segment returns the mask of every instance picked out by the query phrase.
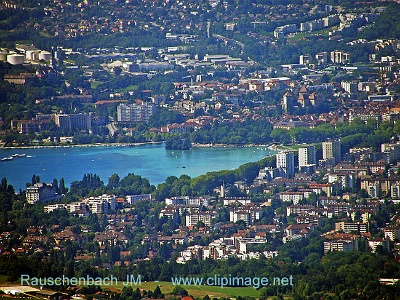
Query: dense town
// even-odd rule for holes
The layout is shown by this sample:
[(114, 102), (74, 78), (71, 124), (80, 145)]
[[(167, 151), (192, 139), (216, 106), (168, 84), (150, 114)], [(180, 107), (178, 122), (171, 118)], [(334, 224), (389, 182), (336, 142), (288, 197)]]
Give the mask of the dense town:
[[(331, 50), (332, 44), (314, 54), (306, 53), (291, 54), (287, 59), (266, 67), (251, 56), (243, 57), (244, 44), (234, 39), (216, 33), (211, 23), (196, 26), (191, 35), (193, 41), (185, 39), (189, 34), (177, 31), (172, 14), (168, 31), (164, 27), (163, 41), (178, 46), (161, 47), (124, 47), (116, 45), (110, 48), (65, 48), (54, 45), (45, 50), (29, 45), (20, 44), (13, 49), (3, 49), (0, 58), (13, 66), (32, 65), (36, 72), (4, 73), (4, 81), (16, 85), (34, 85), (35, 80), (41, 79), (49, 84), (64, 80), (68, 93), (57, 89), (55, 94), (31, 100), (34, 106), (28, 114), (3, 116), (3, 142), (13, 143), (11, 132), (28, 133), (43, 133), (28, 141), (23, 140), (27, 144), (81, 143), (87, 140), (112, 141), (142, 141), (166, 139), (165, 133), (184, 133), (196, 131), (215, 122), (228, 124), (260, 119), (276, 128), (290, 129), (303, 126), (312, 128), (322, 123), (347, 122), (357, 119), (379, 122), (396, 119), (397, 65), (397, 55), (398, 39), (378, 39), (374, 40), (356, 39), (343, 43), (342, 30), (360, 30), (368, 26), (384, 11), (384, 7), (365, 9), (358, 8), (351, 13), (338, 13), (341, 9), (320, 5), (312, 10), (316, 20), (275, 27), (273, 36), (268, 38), (255, 33), (251, 37), (265, 47), (264, 51), (278, 51), (280, 42), (298, 38), (305, 32), (313, 37), (322, 35), (321, 40), (344, 45), (344, 49), (339, 48)], [(102, 28), (85, 22), (66, 24), (62, 31), (67, 39), (104, 30), (129, 30), (130, 20), (112, 16), (119, 21), (102, 23)], [(45, 9), (45, 17), (40, 27), (34, 26), (36, 32), (57, 35), (57, 28), (65, 22), (58, 20), (69, 7), (60, 1)], [(164, 109), (182, 114), (184, 120), (154, 126), (150, 118)], [(310, 7), (303, 5), (301, 9), (289, 5), (274, 15), (273, 22), (284, 22), (277, 16), (287, 16), (286, 22), (290, 22), (292, 17), (303, 19), (290, 11), (298, 9), (305, 14)], [(203, 30), (219, 47), (209, 46), (196, 53), (196, 32)], [(179, 2), (171, 4), (171, 11), (177, 11), (178, 15), (184, 15), (189, 8)], [(78, 17), (89, 9), (90, 5), (82, 1), (73, 11)], [(236, 33), (235, 23), (223, 23), (225, 35)], [(145, 24), (139, 21), (130, 21), (141, 28), (148, 26), (166, 26), (155, 21)], [(139, 129), (137, 122), (143, 122), (147, 125), (145, 138), (140, 139)], [(351, 50), (358, 45), (364, 45), (370, 52), (359, 56), (357, 51)], [(251, 23), (255, 28), (266, 25), (262, 22), (255, 22), (256, 17)], [(190, 25), (179, 24), (179, 28), (186, 28), (185, 32), (190, 32)], [(220, 143), (233, 144), (241, 142), (231, 139)], [(114, 86), (105, 83), (114, 77)], [(82, 133), (86, 133), (91, 138), (82, 139)], [(151, 81), (159, 83), (158, 87), (150, 85)], [(5, 3), (6, 7), (12, 7), (12, 3)], [(118, 15), (119, 9), (115, 9), (113, 14)], [(147, 17), (152, 20), (152, 11)], [(272, 140), (262, 139), (264, 143)], [(191, 11), (194, 18), (198, 15)]]
[[(182, 245), (195, 244), (178, 254), (177, 262), (184, 263), (190, 258), (204, 259), (208, 258), (223, 259), (233, 255), (243, 259), (259, 257), (262, 253), (248, 251), (250, 245), (264, 244), (268, 242), (267, 236), (279, 236), (283, 243), (308, 236), (315, 227), (324, 227), (324, 223), (329, 219), (335, 218), (335, 228), (322, 234), (324, 238), (324, 252), (335, 250), (342, 251), (353, 251), (358, 249), (358, 239), (366, 239), (369, 248), (374, 252), (378, 246), (388, 252), (393, 250), (393, 242), (399, 238), (399, 228), (396, 214), (388, 216), (390, 222), (378, 225), (377, 215), (382, 214), (382, 208), (389, 202), (397, 203), (400, 187), (400, 178), (396, 175), (397, 167), (389, 168), (389, 157), (398, 152), (400, 145), (382, 144), (383, 152), (374, 153), (367, 149), (350, 149), (354, 162), (343, 160), (340, 151), (340, 141), (323, 142), (324, 157), (317, 166), (315, 156), (315, 146), (300, 147), (298, 151), (298, 169), (294, 164), (294, 151), (280, 151), (276, 156), (276, 167), (266, 167), (260, 171), (253, 183), (249, 184), (243, 181), (234, 182), (235, 188), (248, 195), (257, 195), (260, 191), (268, 196), (267, 201), (256, 204), (250, 196), (234, 197), (226, 196), (228, 188), (223, 184), (215, 189), (215, 194), (198, 197), (187, 196), (166, 198), (164, 207), (159, 211), (159, 219), (166, 218), (176, 224), (184, 224), (171, 235), (145, 235), (141, 243), (157, 242), (161, 245), (167, 243)], [(44, 205), (44, 211), (48, 213), (58, 209), (63, 209), (74, 215), (84, 218), (91, 214), (107, 214), (110, 227), (106, 231), (96, 233), (94, 240), (105, 249), (105, 245), (125, 244), (129, 241), (123, 233), (138, 217), (130, 213), (114, 214), (123, 208), (132, 206), (139, 201), (154, 201), (151, 194), (132, 195), (122, 198), (107, 194), (96, 197), (85, 198), (78, 202)], [(27, 188), (26, 197), (28, 203), (33, 204), (40, 201), (45, 203), (58, 197), (52, 184), (46, 184), (39, 182)], [(212, 242), (205, 246), (196, 245), (196, 240), (213, 230), (226, 231), (239, 221), (245, 228)], [(273, 201), (280, 202), (269, 225), (261, 222), (266, 207), (270, 207)], [(35, 247), (29, 247), (36, 241), (42, 241), (46, 237), (39, 234), (35, 237), (29, 236), (23, 240), (23, 251), (36, 251)], [(53, 236), (56, 243), (65, 238), (76, 240), (83, 239), (83, 236), (74, 236), (70, 229), (66, 229)], [(229, 222), (217, 222), (222, 209), (229, 215)], [(323, 183), (317, 183), (314, 178), (323, 172)], [(364, 196), (346, 191), (363, 190)], [(278, 254), (274, 251), (263, 253), (268, 257)], [(386, 157), (386, 159), (372, 160), (371, 157)], [(153, 249), (149, 254), (148, 258), (155, 254)], [(331, 168), (325, 167), (328, 162)]]
[[(115, 174), (104, 184), (96, 174), (90, 174), (66, 187), (64, 181), (42, 182), (36, 174), (23, 192), (16, 193), (5, 177), (0, 184), (2, 215), (0, 222), (0, 268), (7, 279), (0, 289), (11, 297), (22, 294), (39, 298), (64, 299), (211, 299), (206, 292), (194, 297), (176, 286), (171, 293), (160, 285), (153, 291), (133, 291), (73, 286), (55, 291), (46, 286), (24, 289), (15, 284), (23, 273), (38, 276), (97, 276), (142, 274), (144, 281), (171, 281), (171, 276), (228, 274), (262, 276), (264, 268), (277, 276), (294, 279), (295, 287), (264, 287), (255, 294), (229, 295), (238, 299), (298, 299), (392, 299), (398, 297), (400, 221), (399, 214), (400, 184), (399, 69), (400, 33), (384, 26), (389, 20), (395, 29), (400, 11), (398, 3), (387, 2), (355, 3), (324, 1), (248, 1), (202, 1), (38, 1), (34, 4), (26, 1), (6, 0), (0, 4), (0, 13), (5, 21), (0, 27), (6, 38), (0, 42), (1, 90), (5, 92), (0, 97), (0, 135), (3, 147), (120, 144), (165, 142), (168, 149), (185, 149), (226, 145), (239, 147), (249, 144), (272, 149), (276, 154), (232, 171), (213, 172), (196, 178), (172, 176), (156, 187), (140, 176), (131, 174), (124, 179)], [(1, 167), (17, 157), (2, 157)], [(365, 273), (370, 274), (361, 282), (355, 283)], [(326, 274), (326, 280), (315, 274)], [(226, 293), (214, 299), (225, 299)]]

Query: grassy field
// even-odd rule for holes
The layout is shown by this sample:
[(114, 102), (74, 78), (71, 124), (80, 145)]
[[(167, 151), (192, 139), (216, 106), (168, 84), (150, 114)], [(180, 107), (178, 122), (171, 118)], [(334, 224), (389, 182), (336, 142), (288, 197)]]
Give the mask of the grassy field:
[(303, 147), (313, 145), (317, 147), (321, 145), (321, 143), (310, 143), (308, 144), (298, 144), (285, 146), (283, 145), (279, 145), (275, 148), (277, 148), (277, 150), (281, 151), (285, 150), (298, 151), (298, 149)]
[(100, 85), (104, 83), (100, 81), (92, 81), (91, 83), (90, 81), (91, 88), (94, 89), (98, 87)]
[(132, 85), (130, 86), (126, 86), (128, 87), (116, 89), (117, 92), (122, 93), (126, 91), (128, 92), (131, 91), (136, 91), (139, 87), (136, 85)]
[[(219, 298), (223, 297), (230, 298), (235, 298), (239, 296), (249, 296), (259, 298), (261, 292), (250, 286), (248, 287), (224, 287), (204, 285), (180, 285), (183, 289), (187, 290), (189, 295), (195, 298), (201, 298), (207, 295), (212, 299), (214, 297)], [(160, 286), (161, 292), (165, 294), (170, 294), (173, 290), (175, 286), (170, 282), (145, 282), (143, 281), (136, 285), (135, 284), (129, 285), (133, 289), (139, 288), (148, 291), (154, 291), (157, 286)], [(101, 286), (105, 290), (109, 289), (112, 290), (122, 290), (124, 286), (122, 281), (119, 281), (117, 285), (105, 286)], [(6, 295), (0, 295), (0, 299), (17, 299), (15, 298), (11, 298)], [(7, 280), (5, 276), (0, 276), (0, 281), (6, 282)]]
[[(223, 288), (215, 286), (201, 285), (202, 286), (190, 285), (186, 286), (182, 285), (181, 287), (188, 291), (189, 295), (190, 295), (196, 298), (199, 297), (203, 297), (206, 295), (210, 296), (210, 298), (217, 297), (215, 298), (226, 297), (249, 296), (258, 298), (260, 295), (259, 291), (252, 287), (223, 287)], [(133, 290), (137, 288), (141, 289), (155, 291), (153, 290), (159, 285), (162, 293), (166, 294), (171, 293), (175, 286), (170, 282), (142, 282), (138, 285), (132, 285)], [(118, 285), (112, 288), (122, 289), (124, 287), (122, 283), (118, 283)]]

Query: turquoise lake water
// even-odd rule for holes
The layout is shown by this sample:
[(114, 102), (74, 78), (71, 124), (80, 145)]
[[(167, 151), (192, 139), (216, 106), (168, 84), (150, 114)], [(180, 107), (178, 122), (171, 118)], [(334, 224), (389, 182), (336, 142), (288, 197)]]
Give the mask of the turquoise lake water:
[(166, 150), (164, 144), (148, 144), (150, 145), (130, 146), (73, 147), (52, 148), (6, 149), (0, 149), (0, 159), (16, 154), (24, 154), (25, 156), (6, 161), (0, 161), (0, 178), (6, 177), (9, 184), (13, 185), (16, 190), (25, 189), (26, 183), (30, 182), (33, 174), (40, 176), (42, 182), (52, 182), (54, 178), (64, 177), (67, 188), (74, 180), (81, 180), (85, 173), (97, 174), (107, 184), (109, 177), (116, 172), (123, 179), (129, 172), (146, 178), (154, 185), (164, 182), (168, 176), (178, 176), (185, 174), (193, 177), (213, 171), (234, 169), (245, 163), (258, 161), (264, 157), (276, 153), (265, 146), (237, 148), (233, 147), (221, 148), (194, 148), (190, 150), (180, 151)]

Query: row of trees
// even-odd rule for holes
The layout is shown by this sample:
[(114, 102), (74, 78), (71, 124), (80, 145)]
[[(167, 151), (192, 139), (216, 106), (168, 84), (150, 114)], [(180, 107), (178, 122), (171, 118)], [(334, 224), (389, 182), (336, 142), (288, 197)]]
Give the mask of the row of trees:
[(101, 195), (107, 193), (113, 193), (122, 196), (136, 194), (147, 194), (151, 193), (156, 189), (150, 183), (147, 179), (135, 174), (131, 173), (121, 179), (118, 174), (114, 174), (109, 177), (107, 186), (105, 185), (98, 175), (90, 173), (84, 175), (82, 180), (78, 180), (71, 183), (70, 193), (67, 195), (74, 197), (84, 197), (94, 195)]
[(167, 178), (165, 183), (159, 184), (154, 192), (156, 199), (161, 200), (173, 196), (187, 196), (185, 195), (193, 196), (198, 195), (213, 194), (214, 188), (219, 187), (222, 183), (231, 184), (238, 180), (244, 180), (247, 182), (252, 182), (258, 174), (260, 169), (267, 166), (272, 167), (276, 165), (275, 158), (271, 156), (263, 159), (261, 161), (253, 163), (248, 163), (241, 166), (235, 170), (226, 170), (210, 172), (191, 179), (188, 175), (183, 175), (178, 178), (175, 176), (171, 176)]
[(347, 152), (351, 148), (355, 146), (368, 147), (372, 147), (373, 151), (379, 151), (381, 143), (388, 143), (400, 133), (400, 125), (389, 121), (386, 121), (379, 124), (375, 122), (365, 122), (359, 119), (354, 119), (351, 123), (323, 124), (313, 128), (303, 127), (291, 129), (292, 130), (276, 129), (272, 130), (271, 137), (273, 141), (288, 144), (293, 143), (312, 143), (325, 141), (328, 139), (340, 139), (343, 153)]
[(271, 142), (270, 134), (272, 130), (272, 125), (262, 119), (252, 120), (247, 118), (244, 122), (227, 122), (219, 123), (215, 122), (210, 126), (205, 127), (201, 130), (196, 131), (190, 134), (191, 142), (196, 143), (207, 144), (212, 143), (216, 144), (220, 143), (225, 144), (265, 144)]
[(377, 20), (373, 25), (367, 28), (360, 33), (360, 37), (370, 40), (381, 38), (400, 38), (400, 25), (399, 21), (400, 13), (400, 5), (397, 3), (392, 3), (387, 6), (385, 11)]

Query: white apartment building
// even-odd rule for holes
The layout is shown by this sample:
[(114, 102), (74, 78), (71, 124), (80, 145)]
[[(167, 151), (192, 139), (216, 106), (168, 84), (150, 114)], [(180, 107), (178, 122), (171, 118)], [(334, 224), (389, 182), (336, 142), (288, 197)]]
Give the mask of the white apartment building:
[(334, 51), (333, 51), (330, 53), (331, 57), (331, 61), (334, 63), (342, 64), (346, 64), (350, 62), (350, 53), (338, 50)]
[(301, 215), (306, 214), (308, 215), (313, 213), (314, 211), (315, 213), (315, 207), (311, 205), (291, 205), (286, 208), (286, 212), (287, 216), (289, 216), (295, 214), (295, 215), (297, 214)]
[(26, 188), (26, 198), (28, 203), (30, 204), (34, 204), (39, 201), (43, 202), (47, 202), (56, 199), (56, 190), (54, 186), (52, 185), (53, 184), (40, 182)]
[(116, 197), (115, 195), (111, 195), (103, 194), (103, 195), (96, 197), (92, 197), (83, 199), (82, 202), (89, 206), (89, 210), (93, 213), (99, 214), (103, 213), (106, 214), (111, 210), (115, 210), (116, 208)]
[(294, 156), (293, 152), (287, 151), (283, 151), (276, 154), (276, 165), (278, 169), (282, 170), (283, 174), (281, 175), (284, 175), (289, 178), (293, 177), (295, 172), (294, 163)]
[(148, 122), (151, 117), (155, 111), (155, 106), (152, 104), (150, 104), (142, 101), (138, 103), (127, 104), (121, 103), (117, 108), (117, 118), (118, 122)]
[(390, 226), (382, 229), (384, 234), (384, 237), (387, 239), (391, 239), (389, 240), (394, 241), (396, 239), (400, 239), (400, 227), (396, 226)]
[(196, 226), (199, 221), (201, 221), (207, 226), (211, 226), (214, 219), (218, 217), (218, 213), (214, 211), (201, 211), (199, 212), (189, 212), (186, 216), (186, 226)]
[(358, 251), (358, 242), (355, 238), (351, 240), (335, 240), (324, 242), (324, 253), (325, 253), (332, 251), (340, 251), (345, 252), (354, 251)]
[(283, 192), (279, 193), (279, 198), (284, 202), (290, 202), (296, 205), (301, 201), (304, 199), (304, 193), (302, 192)]
[(356, 232), (359, 233), (364, 233), (368, 232), (368, 224), (366, 223), (354, 223), (342, 222), (338, 222), (336, 223), (335, 224), (335, 230), (342, 230), (346, 233)]
[(79, 114), (55, 114), (53, 118), (57, 126), (61, 129), (90, 129), (91, 127), (91, 114), (81, 113)]
[(240, 208), (232, 209), (230, 212), (230, 222), (234, 222), (234, 223), (240, 220), (243, 220), (246, 224), (246, 226), (252, 225), (255, 221), (260, 219), (262, 216), (262, 209), (258, 207), (248, 207), (250, 208), (242, 207), (238, 207)]
[(134, 204), (140, 201), (152, 201), (152, 195), (150, 194), (142, 194), (138, 195), (127, 195), (126, 197), (127, 203), (132, 204)]
[(312, 165), (316, 165), (317, 161), (316, 160), (316, 153), (315, 146), (311, 145), (311, 146), (302, 147), (298, 149), (298, 158), (299, 162), (298, 163), (299, 169), (300, 171), (302, 167), (306, 167)]

